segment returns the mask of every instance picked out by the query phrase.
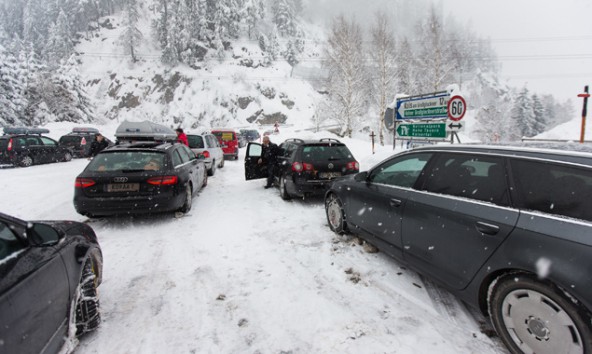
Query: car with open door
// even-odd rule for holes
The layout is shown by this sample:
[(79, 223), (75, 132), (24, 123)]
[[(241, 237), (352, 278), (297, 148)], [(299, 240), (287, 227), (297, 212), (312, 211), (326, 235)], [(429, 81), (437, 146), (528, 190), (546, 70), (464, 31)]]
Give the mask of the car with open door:
[(65, 346), (65, 342), (97, 328), (101, 321), (97, 288), (101, 284), (103, 260), (101, 250), (95, 233), (91, 227), (86, 224), (72, 221), (26, 221), (1, 213), (0, 215), (0, 353), (57, 353), (62, 351)]
[[(281, 197), (286, 200), (295, 197), (303, 197), (313, 195), (322, 195), (334, 179), (347, 175), (359, 172), (359, 164), (345, 144), (336, 139), (328, 139), (316, 140), (288, 139), (279, 146), (280, 155), (274, 168), (275, 179), (274, 184), (279, 186)], [(246, 180), (262, 179), (267, 177), (267, 166), (258, 165), (258, 161), (262, 154), (263, 148), (262, 144), (252, 142), (248, 144), (245, 160), (245, 176)]]
[(547, 145), (541, 146), (501, 146), (437, 145), (413, 149), (390, 157), (367, 171), (336, 180), (325, 195), (325, 207), (329, 228), (339, 234), (350, 232), (361, 236), (387, 254), (403, 262), (458, 295), (461, 299), (490, 316), (497, 333), (512, 353), (592, 353), (592, 159), (592, 148), (577, 144)]

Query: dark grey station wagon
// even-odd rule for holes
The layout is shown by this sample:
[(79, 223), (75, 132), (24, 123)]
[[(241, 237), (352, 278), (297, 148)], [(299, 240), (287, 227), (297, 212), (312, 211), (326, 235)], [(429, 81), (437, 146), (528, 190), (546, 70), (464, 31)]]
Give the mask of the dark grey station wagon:
[(592, 353), (592, 148), (569, 144), (555, 148), (453, 145), (423, 147), (395, 155), (370, 170), (335, 181), (326, 195), (325, 203), (329, 227), (337, 233), (351, 232), (362, 236), (386, 253), (404, 262), (448, 288), (469, 304), (479, 308), (490, 317), (497, 332), (512, 353)]

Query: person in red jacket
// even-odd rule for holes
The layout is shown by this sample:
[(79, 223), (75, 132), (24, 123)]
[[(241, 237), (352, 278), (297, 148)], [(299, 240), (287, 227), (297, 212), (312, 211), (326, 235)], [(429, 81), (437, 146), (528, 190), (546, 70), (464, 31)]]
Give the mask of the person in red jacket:
[(186, 145), (187, 146), (189, 146), (187, 135), (184, 132), (182, 128), (178, 128), (175, 130), (177, 135), (178, 141)]

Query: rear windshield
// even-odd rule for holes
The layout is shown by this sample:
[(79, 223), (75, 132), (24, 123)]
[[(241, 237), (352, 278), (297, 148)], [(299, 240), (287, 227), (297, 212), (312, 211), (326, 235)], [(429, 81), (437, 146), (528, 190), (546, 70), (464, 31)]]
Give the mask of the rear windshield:
[(213, 135), (215, 135), (217, 138), (222, 140), (223, 141), (231, 141), (235, 140), (235, 134), (232, 132), (214, 132)]
[(203, 137), (198, 135), (190, 135), (186, 138), (188, 138), (189, 147), (199, 149), (204, 148), (204, 144)]
[(353, 156), (347, 147), (344, 145), (327, 144), (325, 145), (304, 145), (302, 152), (302, 158), (303, 162), (316, 161), (325, 161), (348, 160), (354, 160)]
[(126, 172), (130, 172), (156, 170), (160, 170), (164, 168), (165, 164), (165, 154), (160, 152), (144, 151), (117, 151), (119, 152), (102, 153), (93, 158), (87, 167), (85, 171), (100, 172), (107, 172), (111, 171)]
[(62, 136), (59, 140), (59, 141), (61, 144), (74, 143), (80, 143), (81, 141), (81, 136), (76, 136), (70, 135), (72, 136)]
[(0, 139), (0, 149), (2, 149), (2, 150), (7, 148), (8, 144), (8, 139)]

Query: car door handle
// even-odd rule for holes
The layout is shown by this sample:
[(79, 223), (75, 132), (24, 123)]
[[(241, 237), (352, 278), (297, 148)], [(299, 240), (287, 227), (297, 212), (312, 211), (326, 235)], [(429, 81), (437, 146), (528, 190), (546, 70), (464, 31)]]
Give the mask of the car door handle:
[(393, 198), (391, 199), (390, 200), (390, 206), (393, 207), (397, 207), (401, 206), (402, 202), (402, 201), (398, 199)]
[(499, 231), (500, 230), (499, 226), (490, 224), (483, 222), (477, 222), (476, 225), (476, 229), (480, 232), (484, 234), (491, 235), (496, 235)]

